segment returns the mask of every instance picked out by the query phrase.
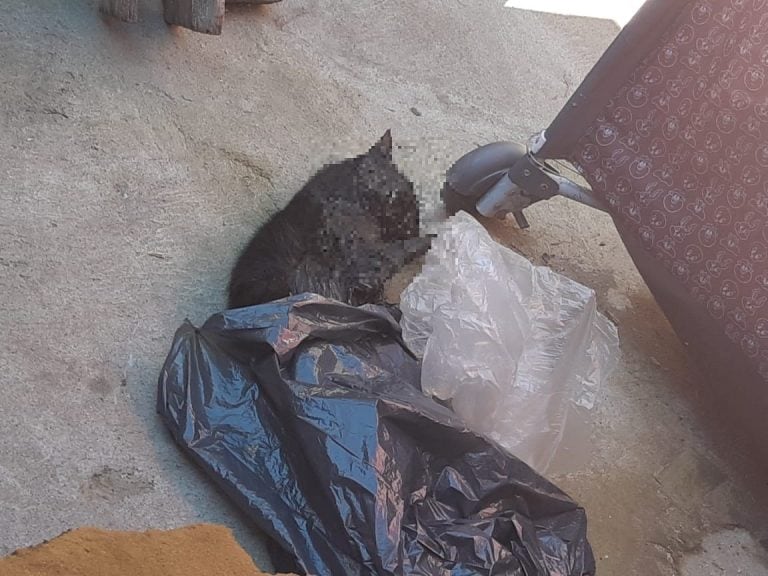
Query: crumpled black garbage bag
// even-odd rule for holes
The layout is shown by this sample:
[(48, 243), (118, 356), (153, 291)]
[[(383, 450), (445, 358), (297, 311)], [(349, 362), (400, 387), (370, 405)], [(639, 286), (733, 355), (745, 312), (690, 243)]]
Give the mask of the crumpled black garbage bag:
[(313, 295), (301, 295), (269, 304), (225, 312), (211, 317), (200, 330), (187, 323), (178, 330), (159, 380), (158, 410), (177, 441), (264, 531), (295, 557), (303, 570), (313, 575), (517, 575), (580, 576), (594, 573), (594, 559), (586, 537), (586, 513), (562, 491), (492, 443), (469, 431), (449, 409), (422, 395), (418, 387), (420, 365), (401, 342), (398, 325), (385, 308), (370, 306), (355, 308)]

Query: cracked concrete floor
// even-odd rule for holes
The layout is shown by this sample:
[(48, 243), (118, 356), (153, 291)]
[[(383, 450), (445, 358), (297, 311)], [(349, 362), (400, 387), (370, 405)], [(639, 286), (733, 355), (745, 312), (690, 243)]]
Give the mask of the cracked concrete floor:
[[(0, 26), (0, 300), (0, 554), (41, 541), (74, 526), (95, 525), (114, 528), (170, 527), (203, 520), (227, 524), (261, 565), (268, 564), (257, 533), (177, 451), (154, 415), (155, 379), (176, 327), (187, 316), (198, 323), (223, 306), (226, 276), (238, 247), (265, 216), (285, 202), (314, 168), (328, 159), (362, 151), (390, 126), (398, 143), (397, 159), (419, 187), (427, 208), (433, 207), (442, 172), (457, 156), (479, 144), (500, 139), (523, 139), (545, 126), (618, 31), (611, 22), (504, 9), (502, 0), (396, 2), (368, 0), (287, 0), (269, 7), (229, 9), (221, 38), (166, 28), (157, 1), (144, 0), (138, 25), (102, 21), (92, 0), (7, 2)], [(523, 233), (504, 223), (489, 224), (494, 234), (539, 263), (543, 261), (597, 290), (602, 308), (618, 322), (623, 344), (623, 362), (606, 387), (596, 418), (593, 460), (554, 479), (587, 507), (600, 573), (632, 575), (766, 574), (765, 478), (727, 435), (711, 425), (696, 405), (696, 381), (673, 334), (633, 268), (608, 219), (559, 200), (531, 211), (532, 229)]]

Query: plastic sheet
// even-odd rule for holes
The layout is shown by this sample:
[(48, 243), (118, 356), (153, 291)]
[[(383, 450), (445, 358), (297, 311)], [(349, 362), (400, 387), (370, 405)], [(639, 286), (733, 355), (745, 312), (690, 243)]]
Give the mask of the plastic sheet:
[(618, 336), (615, 326), (597, 311), (594, 291), (545, 267), (534, 267), (528, 260), (494, 241), (480, 223), (462, 211), (448, 221), (434, 242), (422, 271), (406, 289), (401, 298), (403, 337), (411, 349), (424, 360), (421, 382), (424, 392), (449, 402), (470, 428), (492, 439), (542, 473), (568, 472), (584, 462), (588, 455), (591, 410), (595, 407), (599, 386), (618, 358)]
[(212, 316), (200, 330), (187, 323), (179, 329), (159, 379), (158, 410), (176, 440), (256, 523), (310, 575), (438, 575), (580, 576), (594, 573), (594, 559), (586, 537), (586, 512), (552, 484), (493, 443), (468, 430), (452, 412), (419, 391), (420, 364), (401, 342), (399, 327), (386, 309), (372, 306), (355, 308), (309, 294)]

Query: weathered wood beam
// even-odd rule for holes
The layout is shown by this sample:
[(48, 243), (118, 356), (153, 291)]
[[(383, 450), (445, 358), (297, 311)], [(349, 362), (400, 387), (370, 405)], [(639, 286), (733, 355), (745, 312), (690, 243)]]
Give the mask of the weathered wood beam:
[(99, 10), (104, 14), (116, 18), (125, 22), (138, 22), (138, 0), (100, 0)]
[(164, 18), (168, 24), (181, 26), (198, 32), (215, 35), (221, 34), (225, 10), (225, 0), (164, 0)]

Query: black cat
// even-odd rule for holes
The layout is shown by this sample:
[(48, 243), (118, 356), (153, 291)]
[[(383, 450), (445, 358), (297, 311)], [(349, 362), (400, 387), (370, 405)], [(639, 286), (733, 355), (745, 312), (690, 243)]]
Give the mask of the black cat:
[(268, 302), (294, 294), (312, 292), (351, 304), (382, 303), (384, 284), (399, 268), (428, 249), (430, 240), (419, 236), (419, 206), (412, 184), (392, 162), (392, 135), (388, 132), (365, 154), (326, 166), (311, 178), (286, 206), (258, 230), (241, 254), (232, 272), (229, 287), (229, 308), (236, 308)]

